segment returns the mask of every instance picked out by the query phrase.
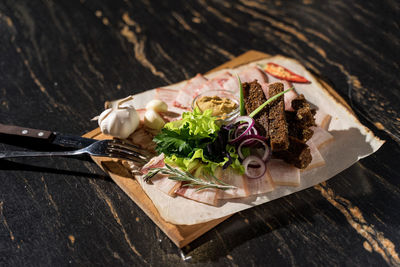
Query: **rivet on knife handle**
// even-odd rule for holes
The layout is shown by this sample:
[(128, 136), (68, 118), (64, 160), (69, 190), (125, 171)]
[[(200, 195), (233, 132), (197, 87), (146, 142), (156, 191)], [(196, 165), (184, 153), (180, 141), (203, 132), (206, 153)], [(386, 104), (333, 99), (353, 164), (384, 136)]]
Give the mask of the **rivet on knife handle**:
[(16, 126), (12, 125), (5, 125), (0, 123), (0, 132), (1, 134), (5, 134), (23, 136), (31, 137), (36, 138), (48, 140), (51, 137), (53, 133), (51, 131), (47, 131), (34, 129), (23, 127)]

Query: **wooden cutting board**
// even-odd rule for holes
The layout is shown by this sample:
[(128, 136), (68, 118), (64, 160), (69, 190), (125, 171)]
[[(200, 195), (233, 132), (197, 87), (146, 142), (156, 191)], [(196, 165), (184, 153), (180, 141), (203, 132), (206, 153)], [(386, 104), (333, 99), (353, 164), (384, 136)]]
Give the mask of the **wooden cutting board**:
[[(177, 225), (169, 223), (162, 218), (154, 205), (136, 180), (132, 176), (129, 171), (118, 162), (108, 158), (92, 158), (112, 179), (153, 221), (180, 249), (202, 235), (214, 227), (228, 218), (229, 216), (203, 223), (194, 225)], [(249, 51), (241, 55), (208, 72), (209, 73), (226, 68), (233, 68), (258, 60), (270, 57), (270, 55), (256, 51)], [(98, 139), (109, 139), (109, 137), (102, 134), (99, 128), (98, 128), (84, 135), (84, 137)], [(331, 94), (333, 96), (341, 103), (350, 110), (352, 110), (345, 101), (330, 87), (326, 83), (322, 83)]]

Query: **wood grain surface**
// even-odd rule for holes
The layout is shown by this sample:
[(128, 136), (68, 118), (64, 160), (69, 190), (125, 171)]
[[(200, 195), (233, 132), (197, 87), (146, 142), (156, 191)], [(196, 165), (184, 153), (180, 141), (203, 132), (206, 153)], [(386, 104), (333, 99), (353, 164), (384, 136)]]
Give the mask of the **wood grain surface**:
[[(107, 173), (110, 177), (135, 203), (171, 240), (177, 247), (182, 248), (231, 216), (227, 216), (207, 222), (193, 225), (175, 225), (164, 220), (150, 198), (147, 195), (140, 185), (132, 175), (128, 168), (123, 166), (122, 162), (117, 160), (108, 158), (94, 157), (93, 160), (103, 171)], [(110, 136), (103, 135), (99, 127), (82, 136), (100, 140), (110, 139)]]
[[(296, 59), (335, 89), (350, 105), (363, 124), (387, 141), (378, 152), (364, 159), (325, 183), (234, 215), (182, 250), (178, 249), (104, 172), (89, 160), (64, 158), (0, 160), (0, 266), (88, 266), (92, 265), (169, 266), (205, 266), (288, 266), (399, 266), (400, 240), (400, 165), (400, 83), (398, 77), (400, 70), (399, 2), (394, 0), (374, 1), (274, 1), (245, 0), (223, 1), (126, 1), (120, 0), (22, 1), (0, 0), (0, 123), (81, 135), (97, 126), (90, 119), (101, 112), (105, 101), (187, 79), (198, 73), (203, 73), (249, 50), (256, 50), (271, 54), (282, 54)], [(37, 144), (25, 139), (1, 136), (0, 149), (50, 149), (46, 144)]]

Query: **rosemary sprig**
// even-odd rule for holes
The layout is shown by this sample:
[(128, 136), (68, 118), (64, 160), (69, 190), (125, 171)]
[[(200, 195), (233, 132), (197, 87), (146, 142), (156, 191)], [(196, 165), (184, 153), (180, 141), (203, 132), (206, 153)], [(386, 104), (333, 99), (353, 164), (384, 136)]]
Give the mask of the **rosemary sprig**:
[(286, 93), (295, 88), (293, 87), (290, 88), (284, 91), (277, 94), (270, 98), (262, 104), (249, 115), (249, 117), (253, 118), (256, 114), (260, 112), (265, 106), (269, 104), (273, 101), (281, 96)]
[(205, 180), (194, 176), (190, 173), (182, 171), (176, 168), (173, 168), (166, 163), (164, 168), (154, 168), (149, 171), (143, 178), (145, 182), (149, 183), (154, 176), (159, 173), (167, 175), (169, 179), (179, 181), (188, 182), (182, 186), (189, 187), (195, 187), (200, 186), (195, 190), (197, 191), (209, 188), (215, 188), (224, 190), (231, 189), (235, 189), (236, 187), (225, 183), (213, 175), (204, 175)]

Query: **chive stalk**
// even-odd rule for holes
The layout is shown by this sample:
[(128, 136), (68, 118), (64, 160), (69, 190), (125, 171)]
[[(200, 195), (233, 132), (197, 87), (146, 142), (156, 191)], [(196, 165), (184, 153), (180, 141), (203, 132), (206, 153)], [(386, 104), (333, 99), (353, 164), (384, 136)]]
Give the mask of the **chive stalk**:
[(266, 106), (284, 94), (288, 92), (293, 89), (295, 88), (293, 87), (292, 87), (288, 89), (280, 93), (279, 93), (274, 96), (270, 98), (261, 105), (250, 114), (249, 117), (253, 118), (256, 115)]
[(245, 107), (244, 102), (243, 89), (241, 81), (239, 75), (236, 75), (238, 80), (239, 86), (240, 102), (240, 116), (242, 116), (246, 115)]

